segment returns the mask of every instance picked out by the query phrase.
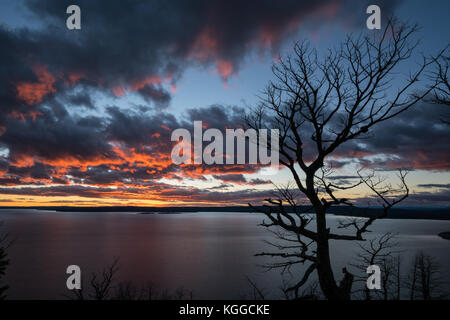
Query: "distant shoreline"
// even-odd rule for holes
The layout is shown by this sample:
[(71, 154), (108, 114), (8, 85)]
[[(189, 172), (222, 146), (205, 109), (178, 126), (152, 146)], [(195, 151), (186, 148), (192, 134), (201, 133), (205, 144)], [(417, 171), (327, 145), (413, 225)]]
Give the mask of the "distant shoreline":
[(450, 240), (450, 232), (442, 232), (438, 234), (441, 238), (448, 240)]
[[(31, 206), (27, 207), (13, 206), (0, 206), (0, 209), (6, 210), (9, 209), (26, 209), (49, 210), (65, 212), (136, 212), (142, 214), (176, 214), (200, 212), (254, 212), (249, 206), (198, 207), (149, 207), (127, 206), (90, 207), (60, 206)], [(450, 220), (450, 207), (446, 208), (417, 208), (393, 208), (389, 213), (387, 218), (392, 219), (420, 219), (443, 220)], [(341, 206), (334, 206), (329, 209), (329, 214), (345, 216), (364, 217), (371, 217), (379, 215), (383, 212), (381, 208), (368, 208)], [(299, 208), (303, 213), (311, 207), (304, 206)], [(291, 208), (287, 207), (284, 209), (288, 212), (292, 212)]]

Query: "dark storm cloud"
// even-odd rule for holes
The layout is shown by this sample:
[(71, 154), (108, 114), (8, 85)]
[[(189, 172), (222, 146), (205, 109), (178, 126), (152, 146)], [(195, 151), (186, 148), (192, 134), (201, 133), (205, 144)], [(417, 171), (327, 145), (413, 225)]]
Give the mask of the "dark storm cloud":
[(107, 145), (102, 136), (102, 124), (99, 119), (86, 117), (87, 118), (76, 119), (66, 116), (59, 118), (53, 117), (51, 113), (43, 110), (40, 116), (34, 120), (24, 121), (17, 119), (7, 119), (6, 123), (7, 129), (4, 134), (0, 136), (0, 144), (8, 147), (12, 159), (19, 158), (24, 155), (41, 157), (47, 159), (56, 159), (70, 156), (82, 159), (88, 159), (100, 154), (108, 155), (111, 148)]
[(80, 106), (85, 107), (90, 109), (94, 109), (95, 107), (94, 102), (93, 102), (91, 97), (88, 93), (84, 92), (79, 92), (81, 93), (72, 94), (68, 94), (63, 101), (68, 103), (69, 105), (76, 106)]
[(30, 177), (34, 179), (40, 180), (45, 179), (49, 179), (51, 178), (50, 173), (50, 171), (48, 167), (41, 163), (35, 163), (35, 164), (29, 167), (20, 167), (10, 166), (9, 169), (8, 173), (12, 175), (21, 176), (25, 176)]
[[(402, 202), (402, 206), (437, 206), (441, 205), (448, 206), (450, 199), (450, 190), (446, 189), (431, 192), (423, 191), (411, 191), (410, 195)], [(354, 199), (358, 205), (375, 205), (375, 204), (379, 205), (383, 204), (379, 197), (375, 196)]]
[(142, 95), (147, 101), (154, 101), (157, 107), (161, 109), (167, 107), (170, 101), (171, 97), (171, 96), (167, 91), (162, 88), (159, 88), (153, 85), (145, 85), (144, 87), (138, 90), (138, 93)]
[[(152, 134), (168, 134), (143, 123), (148, 120), (160, 121), (165, 115), (151, 119), (133, 114), (127, 117), (118, 111), (109, 110), (110, 122), (107, 126), (103, 119), (82, 117), (76, 118), (69, 116), (66, 106), (83, 106), (91, 109), (95, 108), (88, 88), (95, 87), (120, 96), (125, 89), (136, 91), (149, 101), (153, 101), (159, 107), (165, 107), (170, 101), (170, 94), (162, 85), (177, 80), (187, 66), (217, 64), (218, 72), (225, 72), (230, 65), (233, 73), (249, 53), (259, 48), (274, 49), (294, 31), (293, 27), (306, 20), (326, 17), (349, 22), (346, 1), (323, 0), (319, 1), (263, 1), (258, 3), (235, 1), (110, 1), (76, 1), (82, 10), (82, 31), (68, 31), (65, 26), (66, 10), (71, 1), (24, 1), (43, 26), (37, 29), (7, 29), (0, 26), (0, 46), (7, 49), (0, 51), (0, 106), (2, 110), (0, 117), (1, 132), (5, 131), (0, 140), (1, 144), (8, 146), (11, 158), (24, 154), (48, 158), (58, 158), (64, 156), (74, 156), (81, 160), (100, 155), (109, 156), (111, 151), (106, 140), (115, 138), (137, 146), (146, 143)], [(236, 126), (241, 119), (241, 110), (233, 108), (232, 112), (215, 106), (209, 108), (188, 111), (191, 120), (203, 120), (212, 127)], [(71, 91), (76, 84), (82, 89), (75, 94)], [(205, 120), (203, 112), (208, 112), (210, 117)], [(172, 124), (176, 124), (174, 119), (168, 120)]]
[(120, 192), (142, 193), (142, 191), (134, 188), (119, 188), (118, 190), (114, 190), (110, 188), (100, 187), (83, 186), (75, 185), (57, 186), (33, 187), (9, 188), (0, 188), (0, 193), (3, 194), (28, 195), (31, 196), (71, 196), (94, 197), (102, 197), (102, 194), (114, 193), (118, 193), (120, 197)]
[(419, 184), (416, 186), (423, 188), (433, 188), (446, 189), (450, 189), (450, 184)]
[(21, 179), (18, 177), (8, 177), (6, 178), (0, 178), (0, 185), (4, 186), (9, 185), (17, 185), (21, 183)]
[(360, 177), (359, 176), (351, 175), (336, 175), (334, 176), (328, 176), (327, 179), (330, 180), (345, 180), (360, 179)]
[[(121, 184), (134, 185), (147, 185), (151, 180), (165, 178), (183, 178), (203, 179), (203, 175), (212, 174), (225, 174), (222, 179), (234, 179), (235, 184), (247, 181), (241, 174), (255, 172), (259, 167), (254, 165), (235, 165), (231, 166), (213, 165), (193, 165), (177, 166), (170, 160), (170, 154), (174, 144), (171, 140), (171, 133), (178, 128), (187, 128), (192, 131), (192, 121), (179, 122), (173, 115), (166, 112), (153, 113), (143, 112), (139, 106), (125, 111), (113, 106), (107, 108), (105, 116), (70, 116), (63, 105), (53, 101), (50, 108), (42, 105), (37, 108), (41, 115), (35, 119), (27, 119), (6, 118), (8, 128), (0, 138), (0, 145), (4, 150), (8, 150), (8, 156), (1, 158), (0, 169), (4, 174), (3, 179), (4, 185), (25, 184), (58, 183), (58, 184), (79, 183), (95, 185)], [(215, 105), (210, 107), (190, 110), (189, 115), (195, 114), (198, 120), (214, 119), (218, 114), (222, 115), (213, 123), (221, 129), (232, 126), (243, 114), (243, 109), (232, 107)]]
[(172, 197), (186, 201), (199, 202), (212, 202), (225, 204), (240, 203), (246, 203), (250, 202), (257, 203), (263, 202), (266, 198), (273, 198), (277, 194), (270, 190), (252, 190), (230, 191), (223, 192), (219, 191), (213, 191), (205, 189), (191, 188), (184, 188), (180, 187), (175, 189), (161, 192), (161, 196), (168, 198)]
[(0, 45), (2, 49), (0, 52), (0, 59), (1, 63), (0, 72), (0, 107), (2, 111), (0, 114), (0, 126), (3, 120), (14, 111), (22, 113), (28, 109), (25, 103), (17, 97), (18, 93), (15, 84), (26, 82), (34, 82), (38, 81), (36, 75), (27, 63), (26, 52), (32, 52), (32, 45), (27, 32), (14, 33), (0, 26)]
[(269, 184), (273, 183), (269, 180), (265, 180), (257, 178), (255, 179), (250, 179), (252, 180), (248, 181), (248, 184), (253, 185), (262, 185)]
[[(450, 127), (440, 121), (442, 113), (442, 106), (423, 103), (418, 104), (409, 110), (375, 127), (364, 139), (354, 140), (345, 144), (336, 152), (336, 156), (354, 158), (350, 163), (358, 162), (364, 166), (381, 170), (401, 168), (432, 170), (450, 170)], [(381, 158), (371, 159), (366, 156), (381, 155)]]
[[(212, 174), (218, 179), (230, 183), (266, 184), (263, 180), (255, 179), (247, 181), (242, 174), (255, 172), (257, 168), (242, 166), (188, 166), (181, 168), (166, 161), (172, 147), (170, 132), (177, 128), (191, 128), (193, 120), (202, 120), (207, 127), (223, 129), (240, 127), (244, 113), (243, 108), (216, 105), (186, 110), (186, 120), (181, 121), (165, 111), (149, 115), (150, 106), (142, 106), (124, 111), (116, 107), (109, 107), (103, 116), (71, 115), (69, 108), (73, 106), (94, 110), (96, 106), (90, 90), (96, 89), (119, 96), (129, 91), (136, 92), (159, 111), (170, 104), (171, 94), (167, 87), (176, 83), (189, 66), (213, 67), (224, 80), (236, 73), (250, 54), (266, 49), (275, 53), (278, 48), (308, 22), (344, 22), (348, 26), (364, 26), (366, 1), (328, 0), (308, 1), (297, 0), (252, 2), (235, 0), (221, 1), (76, 1), (82, 11), (82, 31), (68, 31), (65, 26), (66, 8), (74, 1), (56, 0), (25, 1), (33, 14), (44, 24), (42, 28), (31, 30), (16, 30), (0, 27), (0, 109), (0, 146), (8, 150), (8, 155), (0, 159), (0, 170), (4, 173), (0, 180), (2, 186), (52, 183), (64, 186), (1, 188), (1, 194), (47, 195), (51, 196), (74, 195), (99, 198), (102, 194), (125, 198), (124, 193), (141, 195), (144, 189), (120, 187), (113, 192), (107, 185), (129, 185), (144, 186), (164, 197), (183, 197), (197, 201), (235, 202), (262, 199), (271, 195), (268, 191), (242, 191), (225, 193), (156, 184), (154, 180), (162, 178), (190, 177), (198, 179), (204, 174)], [(398, 151), (402, 159), (409, 159), (417, 137), (420, 146), (428, 144), (430, 160), (436, 155), (430, 140), (420, 136), (405, 138), (400, 149), (374, 142), (367, 147), (372, 152)], [(384, 15), (388, 16), (398, 1), (380, 1)], [(387, 139), (387, 131), (396, 134), (394, 125), (379, 134), (378, 140)], [(423, 132), (430, 132), (435, 140), (437, 135), (432, 126), (418, 128)], [(68, 185), (73, 182), (99, 186), (95, 187)], [(410, 119), (396, 125), (411, 126)], [(348, 151), (366, 147), (352, 145)], [(143, 160), (146, 156), (152, 159), (148, 163)], [(75, 86), (80, 90), (74, 93)]]
[[(229, 203), (256, 202), (275, 195), (269, 191), (254, 191), (218, 192), (216, 188), (202, 189), (168, 185), (154, 182), (155, 180), (176, 175), (198, 179), (203, 174), (210, 174), (229, 185), (243, 183), (252, 185), (268, 183), (257, 179), (247, 181), (243, 174), (252, 172), (252, 168), (244, 166), (187, 166), (183, 168), (167, 163), (158, 168), (152, 164), (139, 166), (140, 159), (131, 158), (126, 161), (112, 165), (101, 163), (106, 159), (110, 161), (120, 157), (112, 148), (111, 141), (123, 147), (125, 151), (131, 149), (150, 155), (168, 154), (171, 150), (170, 133), (175, 128), (192, 126), (191, 119), (210, 121), (215, 127), (222, 128), (235, 124), (242, 114), (242, 109), (226, 106), (215, 105), (205, 108), (189, 110), (186, 123), (182, 123), (170, 114), (166, 113), (150, 114), (141, 112), (140, 107), (125, 112), (116, 107), (107, 108), (107, 114), (104, 118), (87, 116), (75, 120), (63, 112), (55, 113), (53, 109), (40, 109), (42, 116), (34, 120), (9, 119), (12, 130), (6, 131), (0, 138), (0, 143), (10, 149), (10, 158), (1, 157), (0, 170), (8, 172), (0, 181), (1, 186), (11, 186), (0, 190), (1, 194), (11, 194), (59, 196), (76, 195), (84, 197), (106, 197), (124, 199), (134, 196), (147, 197), (146, 191), (162, 199), (174, 199), (186, 201)], [(432, 154), (447, 149), (448, 140), (443, 139), (449, 130), (439, 122), (439, 110), (427, 109), (422, 105), (402, 115), (391, 125), (384, 125), (374, 132), (370, 138), (362, 140), (366, 147), (358, 147), (357, 152), (366, 152), (371, 154), (392, 153), (398, 157), (397, 162), (426, 161), (414, 157), (418, 150)], [(443, 203), (448, 200), (447, 184), (418, 185), (423, 188), (439, 188), (444, 190), (437, 192), (417, 192), (412, 195), (409, 204)], [(106, 156), (100, 163), (94, 163), (85, 168), (79, 168), (75, 162), (63, 174), (58, 174), (57, 169), (65, 164), (52, 164), (51, 160), (64, 160), (69, 154), (82, 162)], [(43, 162), (36, 160), (30, 165), (15, 166), (11, 163), (14, 157), (20, 158), (24, 153), (39, 157)], [(330, 178), (340, 181), (358, 179), (352, 175), (339, 175)], [(12, 188), (13, 185), (33, 184), (40, 187)], [(356, 152), (350, 146), (342, 154)], [(50, 182), (54, 184), (64, 184), (64, 186), (44, 186)], [(110, 185), (119, 185), (116, 190), (105, 187)], [(401, 136), (398, 143), (390, 140), (397, 136)], [(426, 122), (423, 126), (417, 123), (420, 118)], [(71, 185), (81, 183), (95, 187)], [(380, 163), (370, 162), (371, 166), (380, 166)], [(402, 136), (405, 130), (412, 137)], [(414, 129), (420, 130), (420, 135), (416, 135)], [(39, 133), (35, 137), (32, 132)]]
[(0, 137), (0, 145), (7, 148), (11, 159), (19, 158), (25, 155), (38, 157), (47, 160), (71, 157), (84, 161), (101, 156), (113, 158), (111, 141), (116, 141), (124, 144), (128, 147), (141, 148), (145, 146), (162, 147), (155, 150), (159, 152), (169, 152), (171, 147), (170, 138), (170, 132), (180, 125), (173, 115), (165, 113), (155, 115), (143, 114), (131, 109), (126, 113), (115, 107), (108, 107), (106, 116), (70, 116), (63, 105), (53, 101), (50, 108), (42, 106), (37, 109), (41, 114), (33, 120), (29, 118), (25, 119), (7, 118), (4, 123), (8, 129)]
[(231, 128), (236, 129), (244, 126), (243, 122), (246, 112), (244, 108), (235, 106), (225, 106), (217, 104), (206, 107), (198, 108), (192, 108), (187, 110), (188, 118), (191, 122), (200, 120), (204, 126), (212, 128), (223, 129), (227, 128)]
[(448, 204), (450, 200), (450, 190), (446, 189), (445, 190), (441, 190), (437, 192), (416, 192), (412, 194), (411, 194), (408, 204), (421, 205), (437, 204), (441, 204), (448, 205)]
[[(34, 184), (44, 180), (66, 184), (70, 182), (97, 185), (105, 185), (117, 183), (142, 185), (154, 179), (159, 179), (164, 177), (201, 179), (203, 175), (211, 175), (227, 183), (263, 184), (265, 181), (247, 181), (242, 174), (257, 172), (258, 166), (187, 165), (182, 167), (174, 165), (170, 160), (170, 154), (173, 144), (170, 140), (171, 132), (177, 128), (187, 128), (191, 130), (193, 120), (203, 120), (208, 126), (222, 129), (236, 126), (243, 117), (243, 109), (230, 106), (213, 105), (209, 107), (188, 110), (186, 121), (182, 123), (169, 113), (143, 113), (139, 106), (126, 112), (116, 107), (108, 107), (106, 117), (87, 116), (76, 118), (70, 117), (67, 113), (54, 108), (40, 108), (41, 116), (33, 120), (29, 118), (25, 121), (8, 117), (8, 129), (0, 138), (0, 145), (9, 150), (9, 157), (1, 157), (0, 170), (6, 173), (2, 181), (7, 185), (30, 183), (26, 178), (32, 178)], [(368, 167), (381, 169), (401, 167), (439, 169), (448, 165), (448, 140), (449, 128), (439, 122), (439, 109), (434, 111), (435, 106), (421, 105), (377, 129), (371, 136), (358, 142), (363, 142), (365, 146), (349, 144), (339, 151), (338, 156), (354, 158), (349, 160), (339, 159), (333, 161), (333, 168), (338, 168), (356, 161)], [(356, 153), (396, 155), (392, 160), (366, 160), (356, 157)], [(330, 177), (339, 181), (356, 179), (356, 176), (340, 176)], [(20, 163), (29, 156), (35, 161), (29, 164)], [(57, 172), (60, 167), (69, 169), (64, 173)], [(113, 146), (118, 146), (123, 153), (117, 153)], [(149, 161), (142, 160), (142, 155), (149, 157)]]
[(138, 196), (155, 195), (160, 199), (173, 199), (194, 202), (213, 202), (227, 204), (233, 203), (260, 202), (267, 198), (274, 197), (274, 192), (270, 191), (258, 191), (250, 190), (221, 192), (189, 187), (180, 187), (174, 188), (173, 186), (165, 184), (155, 184), (144, 188), (122, 187), (117, 188), (99, 187), (76, 185), (51, 186), (33, 187), (0, 187), (0, 194), (35, 196), (77, 196), (91, 198), (101, 198), (130, 199), (130, 195)]
[(124, 111), (116, 107), (109, 107), (107, 111), (110, 118), (109, 124), (106, 129), (104, 138), (108, 140), (116, 140), (127, 143), (127, 145), (136, 147), (151, 146), (157, 144), (163, 148), (159, 151), (170, 151), (171, 146), (170, 141), (171, 132), (177, 128), (182, 126), (173, 115), (168, 113), (148, 114), (143, 114), (139, 111), (135, 112), (131, 110)]
[(244, 176), (243, 174), (224, 174), (220, 175), (212, 175), (215, 179), (223, 181), (225, 183), (243, 184), (250, 185), (262, 185), (272, 183), (269, 181), (263, 180), (258, 178), (256, 179), (247, 180)]
[[(82, 29), (78, 31), (66, 30), (66, 8), (74, 2), (67, 0), (30, 0), (24, 2), (34, 16), (43, 26), (34, 30), (24, 29), (19, 30), (0, 28), (0, 46), (5, 49), (0, 54), (2, 65), (0, 72), (0, 103), (16, 108), (24, 103), (37, 104), (47, 97), (61, 91), (66, 87), (78, 83), (111, 91), (122, 96), (126, 90), (137, 91), (145, 98), (163, 105), (168, 104), (170, 93), (159, 86), (164, 83), (174, 83), (182, 75), (185, 68), (190, 65), (215, 66), (216, 70), (224, 79), (237, 72), (245, 57), (256, 50), (274, 50), (309, 20), (343, 22), (347, 25), (361, 26), (361, 17), (365, 17), (365, 2), (328, 0), (308, 1), (293, 0), (277, 1), (259, 1), (256, 6), (252, 1), (223, 0), (165, 1), (108, 1), (80, 0), (75, 3), (81, 7), (82, 17)], [(40, 90), (40, 96), (26, 99), (17, 99), (17, 83), (41, 83), (44, 78), (38, 76), (37, 67), (44, 67), (54, 79), (45, 90)], [(386, 16), (396, 7), (397, 1), (380, 1)], [(354, 14), (355, 9), (362, 14)]]
[(246, 183), (247, 181), (243, 175), (241, 174), (229, 174), (225, 175), (213, 175), (214, 178), (220, 180), (224, 182), (242, 183)]

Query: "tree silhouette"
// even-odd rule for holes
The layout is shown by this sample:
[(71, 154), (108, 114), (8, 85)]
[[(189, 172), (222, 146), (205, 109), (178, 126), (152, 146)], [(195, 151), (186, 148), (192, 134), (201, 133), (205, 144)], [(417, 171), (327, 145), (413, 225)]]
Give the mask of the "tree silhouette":
[(71, 290), (69, 294), (63, 294), (63, 296), (72, 300), (169, 300), (173, 299), (178, 300), (188, 299), (193, 300), (193, 292), (182, 287), (178, 287), (172, 293), (165, 289), (160, 291), (156, 289), (152, 283), (148, 282), (142, 285), (137, 285), (130, 281), (125, 281), (117, 282), (117, 277), (119, 270), (119, 260), (117, 257), (112, 263), (106, 266), (99, 272), (93, 272), (90, 276), (89, 280), (86, 285), (82, 279), (81, 289), (77, 289)]
[[(0, 300), (2, 300), (6, 298), (6, 291), (9, 287), (6, 285), (2, 284), (3, 277), (5, 276), (7, 266), (9, 265), (9, 259), (8, 259), (6, 250), (10, 243), (7, 243), (8, 236), (6, 235), (0, 235)], [(2, 226), (1, 222), (0, 224), (0, 228)]]
[(116, 275), (118, 271), (118, 259), (115, 259), (113, 263), (104, 268), (100, 273), (93, 272), (90, 277), (88, 289), (91, 291), (86, 294), (86, 289), (83, 280), (81, 285), (81, 289), (74, 289), (68, 297), (78, 300), (94, 299), (95, 300), (105, 300), (110, 299), (110, 294), (114, 287), (114, 283)]
[(362, 291), (364, 300), (370, 300), (374, 298), (377, 298), (385, 300), (390, 300), (392, 299), (399, 300), (401, 296), (401, 287), (402, 283), (401, 278), (401, 258), (399, 252), (395, 250), (398, 244), (394, 241), (395, 235), (389, 232), (365, 242), (358, 243), (360, 251), (357, 255), (356, 263), (351, 264), (361, 272), (362, 276), (358, 277), (356, 281), (360, 281), (365, 284), (367, 280), (367, 275), (366, 270), (369, 265), (379, 265), (381, 272), (381, 290), (370, 290), (364, 284), (364, 289), (355, 292)]
[(448, 296), (443, 289), (444, 282), (441, 277), (441, 267), (435, 258), (422, 252), (418, 252), (414, 257), (410, 270), (405, 282), (405, 286), (409, 293), (409, 299), (412, 300), (421, 299), (425, 300), (438, 299), (446, 299)]
[[(247, 125), (254, 129), (266, 128), (279, 130), (279, 142), (277, 146), (280, 156), (280, 163), (289, 169), (294, 181), (294, 188), (287, 186), (280, 189), (276, 198), (266, 199), (267, 204), (261, 208), (250, 205), (254, 210), (262, 213), (270, 220), (262, 226), (276, 229), (279, 237), (286, 244), (276, 244), (278, 252), (263, 252), (259, 254), (282, 258), (283, 262), (274, 264), (273, 267), (288, 268), (299, 263), (308, 264), (304, 274), (296, 285), (288, 289), (297, 292), (308, 280), (311, 274), (317, 273), (321, 290), (327, 299), (350, 299), (353, 277), (344, 267), (342, 280), (338, 283), (333, 272), (330, 256), (329, 241), (364, 241), (364, 235), (375, 220), (386, 217), (390, 208), (406, 198), (410, 192), (405, 182), (406, 172), (399, 171), (400, 187), (393, 187), (384, 180), (376, 178), (373, 174), (366, 176), (359, 171), (359, 181), (353, 185), (334, 183), (331, 178), (332, 170), (326, 161), (348, 142), (366, 137), (374, 126), (395, 117), (413, 106), (433, 90), (434, 86), (424, 85), (422, 77), (434, 60), (422, 57), (416, 68), (409, 75), (401, 76), (397, 73), (404, 62), (411, 60), (419, 41), (414, 39), (418, 27), (390, 20), (383, 30), (357, 35), (350, 35), (337, 47), (331, 49), (325, 54), (320, 54), (306, 42), (294, 44), (293, 54), (279, 60), (272, 68), (275, 79), (268, 84), (259, 105), (246, 118)], [(364, 184), (379, 198), (383, 205), (381, 213), (363, 221), (356, 220), (340, 226), (355, 229), (352, 233), (341, 234), (331, 230), (327, 223), (326, 212), (334, 205), (352, 205), (352, 201), (339, 195), (339, 191), (351, 189)], [(299, 195), (305, 199), (310, 207), (305, 210), (299, 203)], [(271, 141), (257, 141), (261, 144), (271, 147)], [(315, 220), (315, 228), (308, 227)], [(287, 207), (295, 214), (290, 214)]]
[[(436, 85), (431, 99), (426, 100), (433, 103), (443, 105), (449, 107), (450, 105), (450, 85), (448, 75), (450, 59), (450, 45), (448, 45), (441, 56), (435, 61), (436, 69), (433, 73), (432, 76), (436, 82)], [(450, 119), (448, 115), (447, 115), (442, 119), (444, 123), (450, 124)]]

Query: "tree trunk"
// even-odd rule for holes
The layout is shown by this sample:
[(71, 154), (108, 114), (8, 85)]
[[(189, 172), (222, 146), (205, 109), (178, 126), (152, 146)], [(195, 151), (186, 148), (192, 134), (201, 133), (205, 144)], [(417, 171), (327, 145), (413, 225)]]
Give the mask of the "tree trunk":
[[(346, 274), (340, 286), (337, 285), (333, 272), (330, 259), (328, 236), (329, 231), (326, 224), (326, 210), (317, 196), (314, 185), (314, 176), (315, 170), (311, 170), (306, 177), (306, 194), (314, 208), (316, 214), (317, 240), (316, 238), (317, 250), (317, 272), (321, 289), (323, 293), (328, 300), (350, 300), (351, 284), (347, 282), (352, 282), (353, 278), (345, 269)], [(344, 286), (344, 290), (340, 288)], [(349, 274), (352, 277), (348, 277)]]
[(350, 296), (352, 277), (348, 278), (348, 272), (341, 283), (341, 287), (337, 285), (332, 269), (330, 257), (328, 237), (328, 232), (326, 225), (325, 211), (316, 207), (316, 215), (317, 229), (319, 238), (317, 240), (317, 269), (320, 286), (323, 293), (328, 300), (349, 300)]

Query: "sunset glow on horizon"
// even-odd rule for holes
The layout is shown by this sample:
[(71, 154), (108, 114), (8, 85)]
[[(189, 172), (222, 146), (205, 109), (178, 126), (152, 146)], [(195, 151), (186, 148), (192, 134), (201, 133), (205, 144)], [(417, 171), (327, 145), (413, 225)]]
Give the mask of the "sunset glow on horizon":
[[(203, 121), (204, 129), (215, 128), (222, 130), (241, 127), (245, 113), (260, 103), (261, 92), (274, 77), (270, 66), (280, 64), (279, 56), (291, 54), (294, 41), (306, 40), (322, 54), (343, 40), (348, 33), (365, 31), (365, 7), (347, 1), (328, 0), (315, 2), (295, 1), (288, 6), (263, 3), (257, 11), (244, 5), (241, 12), (227, 2), (213, 1), (192, 8), (182, 2), (161, 7), (162, 14), (149, 5), (131, 5), (127, 12), (113, 8), (104, 11), (97, 2), (79, 1), (83, 10), (82, 29), (69, 31), (66, 26), (65, 2), (49, 1), (52, 5), (40, 6), (34, 1), (19, 2), (19, 11), (6, 2), (1, 4), (0, 39), (2, 46), (0, 80), (0, 206), (228, 206), (258, 204), (273, 196), (274, 186), (288, 183), (293, 178), (285, 167), (275, 176), (265, 175), (260, 165), (174, 164), (170, 157), (172, 147), (171, 134), (177, 127), (192, 130), (194, 121)], [(410, 171), (408, 178), (413, 193), (404, 205), (419, 206), (449, 206), (450, 201), (449, 127), (438, 120), (444, 114), (442, 107), (425, 101), (386, 124), (376, 126), (370, 136), (344, 145), (325, 160), (335, 171), (331, 177), (343, 183), (351, 183), (359, 178), (354, 173), (360, 168), (377, 171), (395, 185), (395, 169), (402, 168)], [(448, 28), (448, 19), (436, 19), (416, 1), (407, 5), (396, 1), (379, 1), (385, 15), (393, 14), (404, 20), (416, 21), (423, 27), (421, 48), (431, 55), (442, 49), (439, 36), (429, 22), (432, 18)], [(361, 186), (351, 191), (341, 191), (340, 194), (362, 205), (372, 203), (368, 190)], [(418, 60), (416, 56), (398, 72), (406, 75)], [(304, 144), (306, 162), (314, 145), (312, 138)], [(396, 90), (386, 89), (389, 95)], [(172, 15), (177, 19), (163, 19)], [(359, 17), (353, 11), (363, 12)]]

